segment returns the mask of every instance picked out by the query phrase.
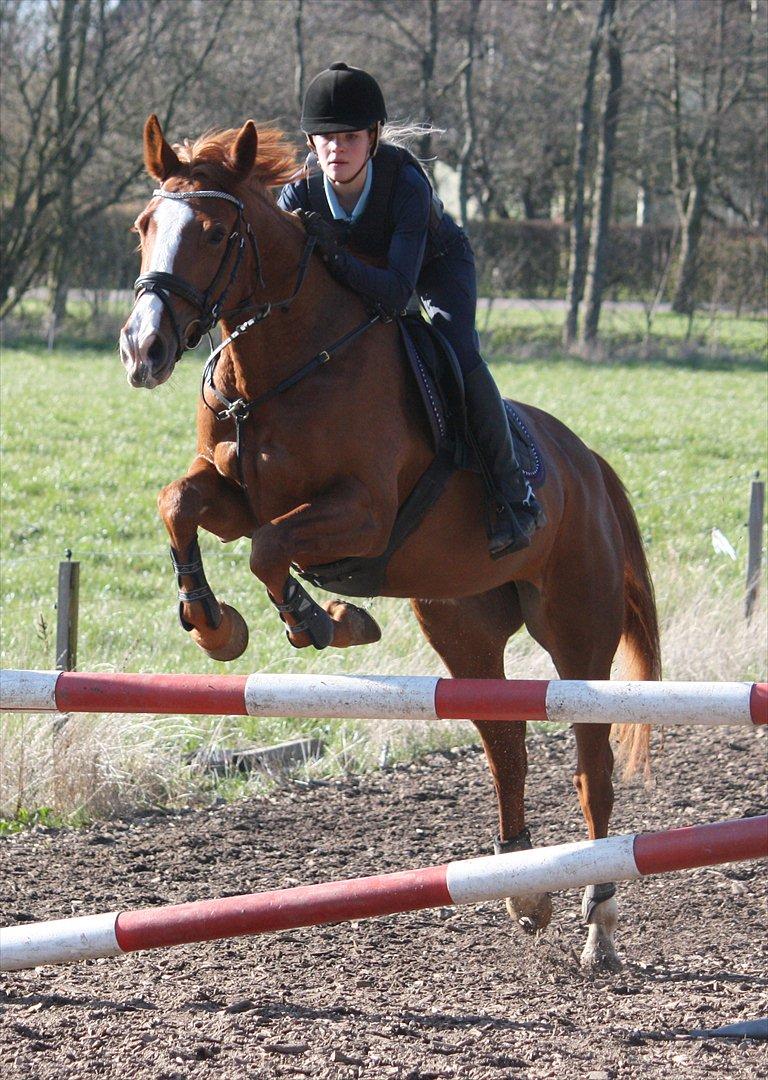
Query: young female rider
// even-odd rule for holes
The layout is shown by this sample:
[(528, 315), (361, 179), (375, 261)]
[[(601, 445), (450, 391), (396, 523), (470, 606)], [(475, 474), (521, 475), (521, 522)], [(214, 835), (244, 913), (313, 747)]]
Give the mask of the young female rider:
[[(387, 118), (383, 95), (375, 79), (365, 71), (336, 62), (308, 85), (300, 121), (311, 151), (303, 177), (282, 189), (278, 204), (285, 210), (300, 212), (308, 233), (314, 234), (331, 273), (386, 314), (403, 312), (415, 289), (434, 324), (453, 346), (463, 373), (469, 425), (493, 486), (488, 499), (490, 553), (495, 559), (528, 546), (541, 514), (539, 507), (517, 461), (501, 396), (480, 352), (475, 326), (476, 284), (474, 256), (466, 235), (443, 209), (418, 161), (406, 150), (380, 140), (381, 126)], [(378, 259), (382, 266), (371, 266), (351, 252)]]

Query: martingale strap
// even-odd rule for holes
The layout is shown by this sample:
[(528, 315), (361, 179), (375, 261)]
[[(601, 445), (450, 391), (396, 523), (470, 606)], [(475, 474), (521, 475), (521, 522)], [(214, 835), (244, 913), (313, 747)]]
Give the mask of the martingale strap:
[[(240, 482), (244, 487), (244, 476), (242, 464), (243, 425), (254, 410), (286, 391), (329, 362), (337, 351), (354, 340), (382, 318), (380, 314), (376, 313), (310, 359), (304, 366), (255, 399), (239, 398), (231, 402), (214, 386), (213, 379), (217, 360), (222, 348), (237, 336), (234, 332), (209, 359), (203, 373), (201, 392), (205, 405), (219, 420), (232, 419), (235, 424), (236, 455)], [(205, 393), (206, 387), (210, 388), (215, 397), (225, 407), (220, 410), (214, 409), (206, 399)]]

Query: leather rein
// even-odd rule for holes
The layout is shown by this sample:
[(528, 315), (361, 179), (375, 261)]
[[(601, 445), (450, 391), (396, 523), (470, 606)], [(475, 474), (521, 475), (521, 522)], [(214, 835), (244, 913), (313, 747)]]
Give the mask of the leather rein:
[[(205, 405), (220, 420), (233, 419), (236, 427), (237, 458), (240, 465), (242, 424), (255, 409), (292, 387), (330, 360), (334, 353), (360, 335), (383, 317), (380, 313), (373, 313), (364, 321), (320, 352), (295, 372), (255, 399), (229, 399), (215, 387), (214, 378), (217, 363), (224, 349), (254, 326), (263, 322), (275, 308), (287, 313), (303, 284), (318, 237), (308, 235), (297, 269), (293, 292), (283, 300), (256, 305), (248, 303), (254, 295), (252, 290), (246, 301), (228, 312), (224, 312), (224, 302), (239, 272), (246, 242), (250, 243), (254, 259), (257, 282), (264, 288), (258, 244), (249, 222), (244, 218), (244, 203), (232, 194), (222, 191), (169, 192), (161, 188), (153, 191), (153, 196), (181, 201), (196, 199), (224, 199), (237, 207), (237, 218), (218, 268), (211, 282), (203, 294), (180, 276), (160, 271), (151, 271), (138, 277), (134, 284), (135, 300), (146, 293), (152, 293), (158, 297), (169, 315), (176, 339), (176, 362), (187, 349), (196, 347), (204, 333), (208, 335), (211, 349), (202, 373), (201, 394)], [(177, 296), (191, 304), (199, 313), (196, 337), (183, 337), (171, 300), (172, 295)], [(210, 333), (224, 314), (244, 313), (250, 308), (255, 313), (242, 322), (214, 349)], [(210, 300), (234, 249), (235, 255), (228, 279), (215, 302)], [(206, 397), (207, 388), (224, 408), (218, 410), (210, 405)]]

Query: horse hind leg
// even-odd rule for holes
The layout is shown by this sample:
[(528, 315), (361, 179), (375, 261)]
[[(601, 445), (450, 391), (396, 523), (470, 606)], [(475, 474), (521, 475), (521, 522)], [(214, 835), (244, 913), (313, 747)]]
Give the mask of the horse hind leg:
[[(609, 680), (613, 659), (620, 641), (623, 615), (620, 575), (615, 590), (606, 587), (606, 580), (587, 580), (588, 575), (568, 574), (558, 589), (551, 592), (559, 601), (547, 603), (537, 591), (527, 586), (519, 587), (526, 624), (533, 637), (548, 651), (561, 679)], [(614, 800), (612, 777), (614, 760), (610, 742), (611, 724), (574, 724), (577, 753), (577, 762), (573, 779), (590, 840), (607, 837)], [(587, 887), (583, 898), (582, 913), (588, 927), (587, 938), (581, 957), (581, 964), (588, 969), (614, 971), (621, 968), (614, 941), (618, 912), (614, 883), (606, 882)], [(596, 605), (593, 598), (602, 596), (602, 603)]]
[[(515, 586), (507, 585), (484, 594), (459, 600), (443, 601), (411, 600), (412, 606), (422, 630), (429, 642), (442, 658), (452, 676), (468, 678), (504, 678), (504, 649), (507, 641), (524, 623)], [(531, 842), (524, 815), (524, 793), (527, 768), (527, 756), (525, 743), (526, 725), (522, 722), (481, 722), (474, 722), (481, 738), (497, 796), (499, 831), (493, 842), (496, 853), (529, 849)], [(505, 902), (510, 915), (527, 932), (533, 933), (544, 929), (551, 920), (552, 908), (549, 894), (541, 893), (510, 898)]]

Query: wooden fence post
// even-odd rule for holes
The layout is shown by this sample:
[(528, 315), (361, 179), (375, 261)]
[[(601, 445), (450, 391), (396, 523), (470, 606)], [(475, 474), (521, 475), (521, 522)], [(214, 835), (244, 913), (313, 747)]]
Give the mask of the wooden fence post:
[(66, 550), (66, 561), (59, 563), (57, 615), (56, 664), (58, 670), (75, 670), (77, 661), (77, 640), (79, 597), (79, 579), (80, 563), (71, 561), (71, 550)]
[[(56, 668), (65, 672), (76, 669), (79, 598), (79, 578), (80, 564), (71, 560), (72, 550), (66, 549), (66, 561), (59, 562), (58, 583), (56, 652)], [(53, 765), (53, 801), (56, 808), (61, 807), (65, 801), (65, 787), (67, 774), (65, 753), (68, 743), (66, 729), (70, 718), (68, 714), (56, 713), (52, 723)]]
[(751, 484), (751, 488), (748, 527), (748, 550), (745, 607), (745, 618), (749, 620), (755, 605), (759, 590), (761, 571), (763, 521), (764, 514), (765, 482), (759, 479), (759, 472), (756, 472)]

